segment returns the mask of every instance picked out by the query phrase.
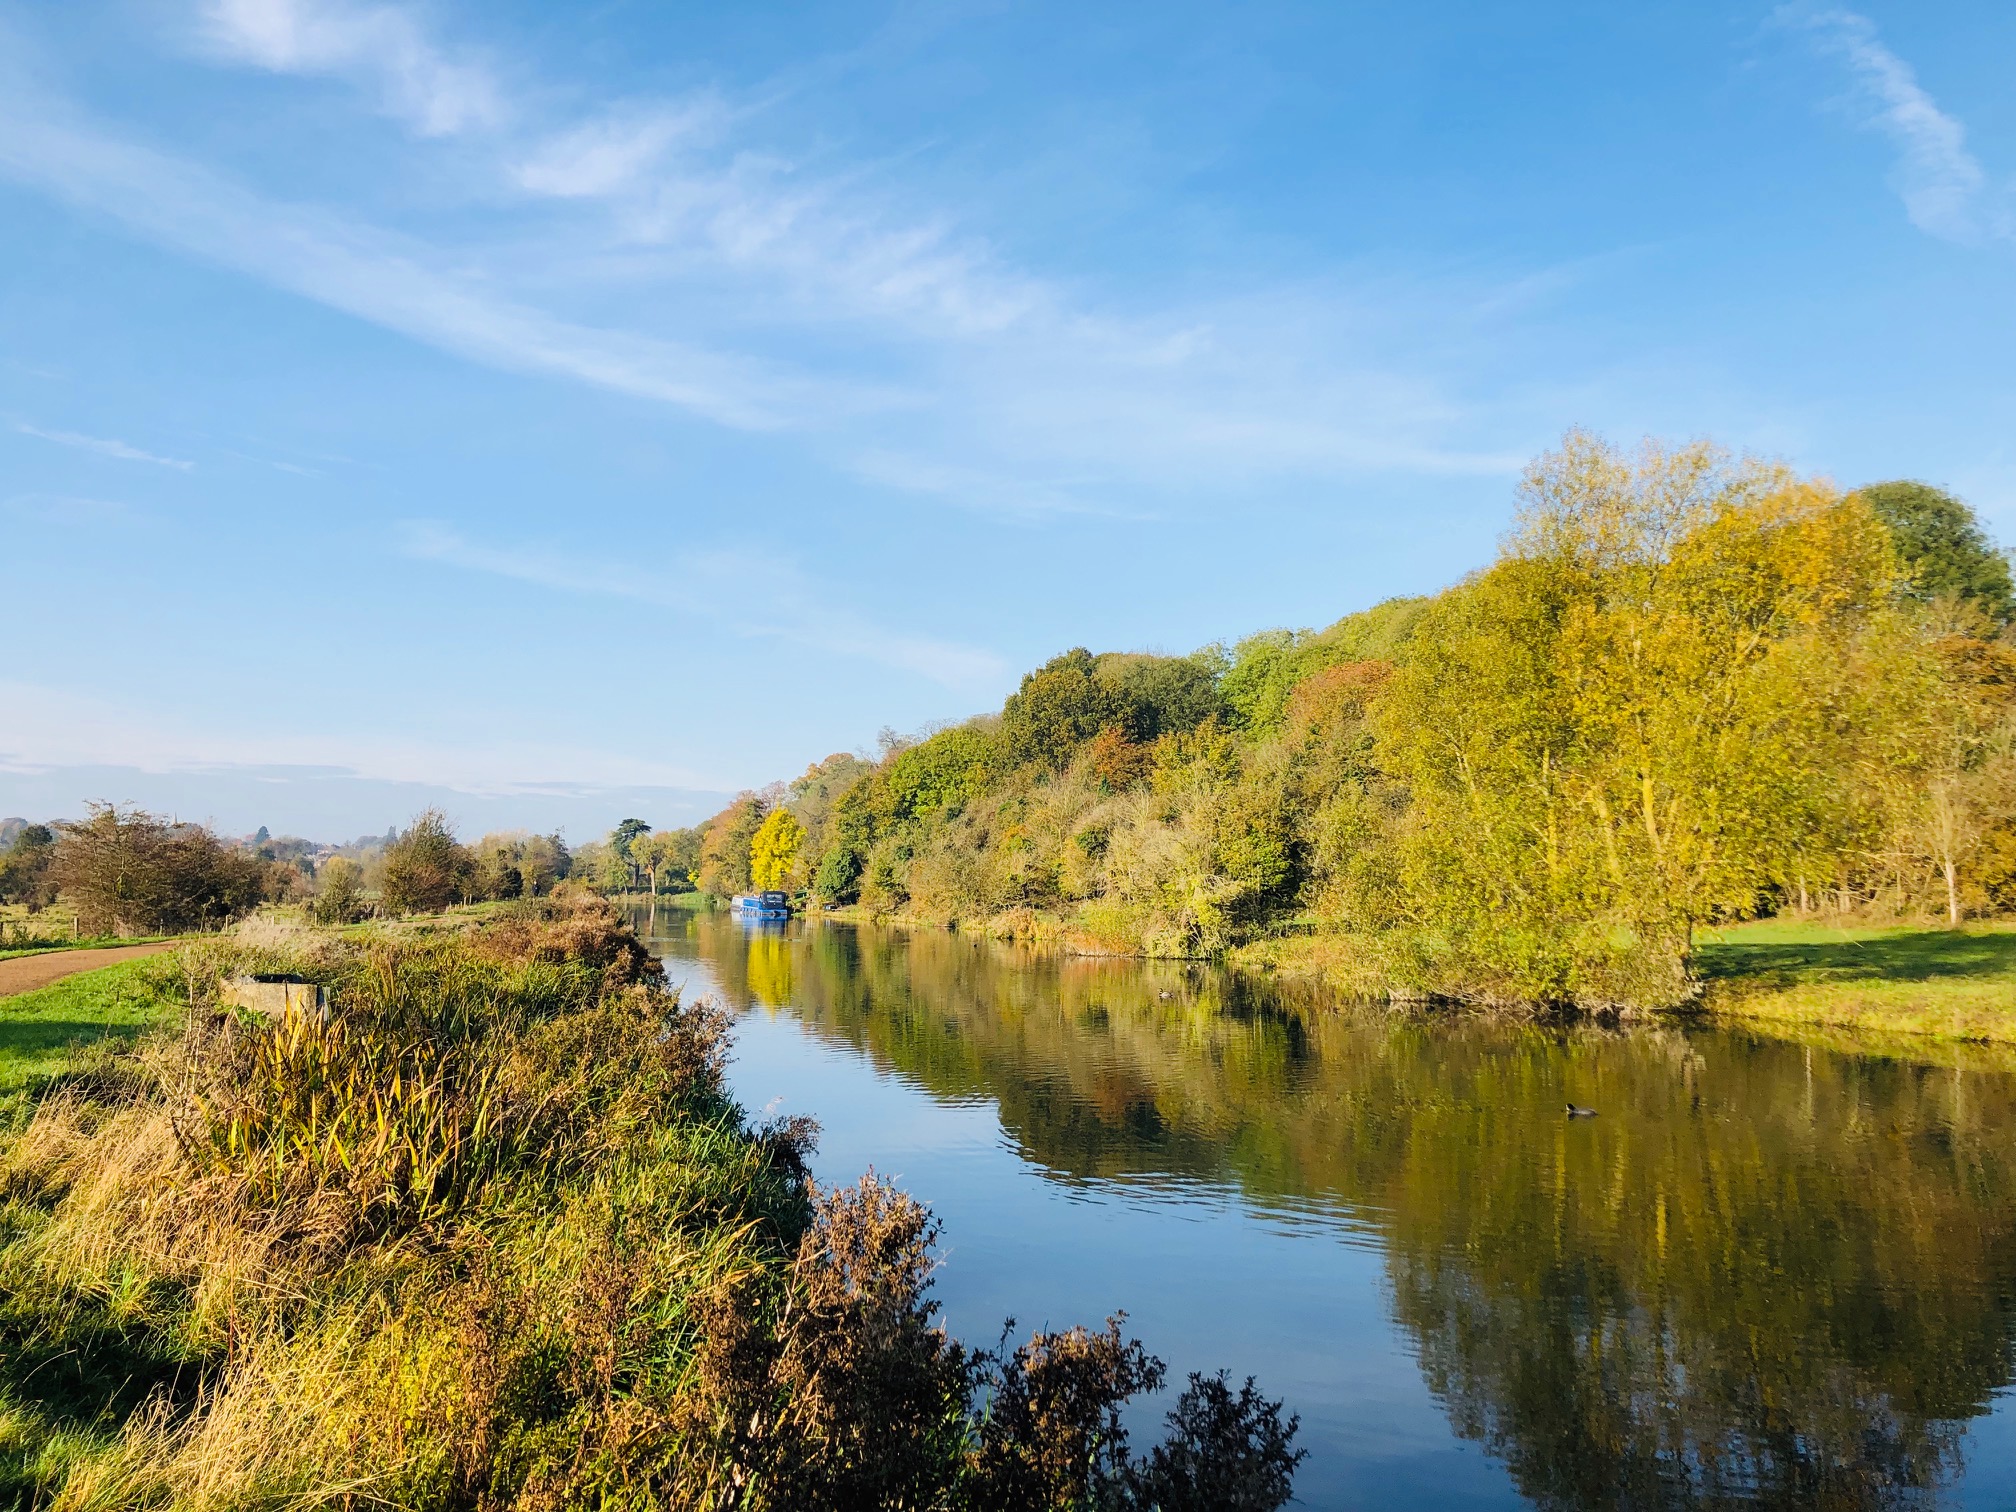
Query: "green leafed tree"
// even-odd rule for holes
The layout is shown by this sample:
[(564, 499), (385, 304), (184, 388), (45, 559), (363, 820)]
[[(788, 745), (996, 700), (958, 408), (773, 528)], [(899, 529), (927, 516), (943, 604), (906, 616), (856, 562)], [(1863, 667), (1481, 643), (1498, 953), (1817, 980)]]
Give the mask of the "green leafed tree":
[(458, 841), (446, 816), (437, 809), (424, 810), (386, 849), (382, 861), (381, 891), (386, 909), (395, 914), (438, 912), (470, 896), (477, 871), (475, 859)]
[(352, 860), (338, 855), (325, 863), (316, 879), (316, 889), (308, 904), (308, 912), (317, 922), (335, 925), (352, 923), (365, 917), (370, 907), (364, 895), (361, 868)]
[(634, 887), (642, 881), (643, 866), (639, 857), (632, 852), (633, 844), (650, 833), (651, 827), (647, 822), (636, 818), (625, 818), (608, 835), (609, 852), (625, 870), (625, 877), (616, 884), (619, 889), (625, 885)]
[(1077, 749), (1115, 719), (1121, 708), (1111, 689), (1097, 675), (1096, 660), (1086, 648), (1076, 646), (1024, 677), (1017, 692), (1009, 698), (1002, 712), (1001, 737), (1003, 751), (1011, 765), (1063, 766)]
[(629, 844), (630, 859), (645, 873), (654, 897), (667, 882), (673, 884), (672, 891), (681, 890), (690, 883), (689, 873), (697, 858), (697, 833), (687, 830), (660, 830), (636, 836)]
[(56, 844), (56, 834), (49, 826), (30, 823), (22, 828), (0, 855), (0, 901), (24, 904), (33, 911), (54, 901), (56, 888), (49, 872)]
[(1583, 434), (1528, 471), (1520, 526), (1498, 564), (1444, 597), (1425, 620), (1378, 713), (1385, 758), (1410, 800), (1392, 838), (1398, 873), (1384, 898), (1362, 901), (1367, 914), (1384, 907), (1401, 974), (1428, 990), (1512, 1001), (1661, 1002), (1683, 997), (1693, 927), (1715, 916), (1750, 912), (1811, 853), (1835, 853), (1855, 839), (1859, 767), (1877, 747), (1866, 737), (1913, 696), (1916, 642), (1909, 620), (1890, 611), (1896, 573), (1886, 534), (1866, 503), (1703, 445), (1625, 455)]
[(1898, 480), (1868, 485), (1855, 493), (1888, 529), (1911, 582), (1911, 591), (1922, 600), (1956, 599), (1977, 609), (1997, 628), (2016, 623), (2016, 596), (2008, 557), (1994, 547), (1971, 507), (1950, 493), (1916, 480)]
[(708, 823), (701, 841), (698, 885), (702, 891), (720, 897), (746, 892), (752, 886), (751, 845), (770, 808), (762, 798), (754, 793), (745, 793)]
[(262, 900), (265, 867), (252, 853), (228, 846), (205, 827), (167, 820), (141, 810), (106, 804), (92, 805), (87, 820), (60, 825), (48, 874), (87, 928), (95, 932), (172, 932), (220, 922), (248, 912)]

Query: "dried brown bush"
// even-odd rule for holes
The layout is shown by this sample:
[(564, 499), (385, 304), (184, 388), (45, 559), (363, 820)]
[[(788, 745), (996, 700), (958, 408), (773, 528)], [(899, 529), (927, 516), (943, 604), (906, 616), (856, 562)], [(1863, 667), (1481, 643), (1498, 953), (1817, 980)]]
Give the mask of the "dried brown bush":
[(266, 865), (251, 854), (229, 847), (203, 826), (168, 821), (139, 809), (90, 804), (88, 819), (58, 826), (58, 836), (48, 864), (48, 879), (75, 910), (84, 929), (97, 933), (173, 932), (226, 921), (252, 909), (262, 900)]

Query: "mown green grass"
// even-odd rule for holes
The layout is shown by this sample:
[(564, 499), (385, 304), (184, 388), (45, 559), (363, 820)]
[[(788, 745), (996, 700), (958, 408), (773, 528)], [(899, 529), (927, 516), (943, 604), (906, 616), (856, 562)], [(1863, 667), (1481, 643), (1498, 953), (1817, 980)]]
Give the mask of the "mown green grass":
[(1810, 922), (1769, 920), (1704, 933), (1697, 942), (1695, 965), (1704, 982), (1704, 1006), (1718, 1015), (1765, 1021), (1837, 1026), (1965, 1040), (2016, 1041), (2016, 923), (1972, 923), (1958, 929), (1913, 927), (1839, 927)]
[(173, 1014), (177, 1003), (159, 987), (159, 964), (153, 957), (71, 975), (37, 991), (0, 998), (0, 1115), (47, 1079), (61, 1073), (74, 1048), (106, 1039), (130, 1040)]

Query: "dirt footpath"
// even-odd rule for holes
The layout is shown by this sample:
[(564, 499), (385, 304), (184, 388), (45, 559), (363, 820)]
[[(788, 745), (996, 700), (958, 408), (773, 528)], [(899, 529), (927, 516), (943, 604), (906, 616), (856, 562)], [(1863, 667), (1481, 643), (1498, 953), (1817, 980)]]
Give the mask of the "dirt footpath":
[(57, 951), (0, 961), (0, 998), (36, 990), (70, 974), (106, 967), (173, 948), (174, 942), (158, 942), (122, 947)]

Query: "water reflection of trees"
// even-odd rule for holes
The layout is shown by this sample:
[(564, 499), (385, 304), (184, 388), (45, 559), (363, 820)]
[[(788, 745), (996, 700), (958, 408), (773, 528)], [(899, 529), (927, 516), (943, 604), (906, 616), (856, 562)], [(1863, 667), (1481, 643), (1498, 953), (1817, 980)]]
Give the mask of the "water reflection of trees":
[[(1304, 1012), (1264, 986), (1184, 966), (1031, 958), (955, 935), (894, 936), (832, 928), (756, 940), (703, 923), (694, 944), (734, 999), (782, 1005), (941, 1097), (990, 1096), (1031, 1158), (1069, 1178), (1168, 1173), (1236, 1182), (1256, 1203), (1335, 1202), (1386, 1236), (1395, 1308), (1457, 1430), (1503, 1457), (1526, 1495), (1547, 1508), (1682, 1508), (1757, 1505), (1874, 1510), (1927, 1503), (1957, 1465), (1961, 1424), (2010, 1378), (2016, 1256), (2016, 1076), (1857, 1056), (1720, 1033), (1551, 1031), (1480, 1022), (1434, 1023), (1377, 1013)], [(1558, 1112), (1569, 1099), (1599, 1107), (1599, 1118), (1569, 1123)]]

